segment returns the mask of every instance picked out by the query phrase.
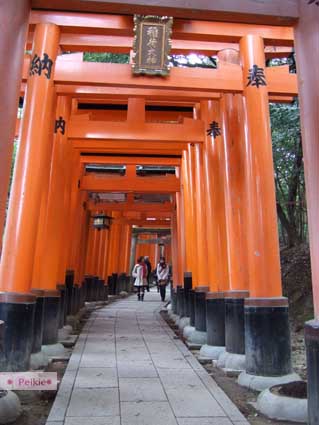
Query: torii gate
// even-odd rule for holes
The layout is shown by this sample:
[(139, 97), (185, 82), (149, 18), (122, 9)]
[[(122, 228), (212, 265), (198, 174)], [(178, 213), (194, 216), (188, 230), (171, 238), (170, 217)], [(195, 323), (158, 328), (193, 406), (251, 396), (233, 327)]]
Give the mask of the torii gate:
[[(177, 276), (174, 283), (173, 301), (194, 300), (195, 314), (190, 313), (198, 335), (207, 332), (208, 345), (221, 346), (241, 355), (243, 340), (234, 347), (233, 332), (243, 336), (243, 315), (246, 314), (246, 370), (243, 380), (258, 376), (284, 376), (291, 373), (287, 300), (282, 297), (281, 287), (268, 105), (269, 97), (279, 101), (297, 94), (297, 78), (284, 67), (264, 69), (266, 84), (258, 88), (246, 83), (253, 65), (264, 68), (265, 56), (278, 55), (293, 45), (293, 27), (296, 23), (297, 54), (299, 65), (307, 186), (316, 312), (318, 316), (317, 223), (317, 148), (314, 142), (318, 133), (316, 117), (318, 76), (308, 68), (304, 52), (317, 51), (319, 35), (316, 31), (319, 9), (315, 3), (279, 1), (260, 3), (249, 0), (243, 6), (230, 0), (217, 9), (200, 1), (191, 21), (189, 11), (182, 0), (178, 0), (173, 35), (176, 51), (190, 51), (200, 41), (199, 51), (218, 51), (220, 62), (217, 70), (173, 69), (168, 79), (131, 76), (130, 65), (97, 64), (57, 60), (59, 45), (74, 50), (110, 47), (127, 51), (132, 33), (132, 19), (123, 15), (83, 15), (79, 12), (32, 12), (29, 40), (33, 39), (33, 53), (42, 58), (45, 52), (53, 63), (52, 70), (40, 75), (29, 73), (30, 61), (25, 59), (21, 76), (29, 12), (28, 1), (11, 1), (2, 17), (12, 23), (0, 49), (12, 49), (21, 55), (1, 54), (8, 59), (1, 74), (4, 87), (2, 100), (7, 109), (1, 115), (6, 150), (3, 158), (0, 226), (4, 216), (12, 139), (16, 124), (15, 114), (17, 97), (27, 84), (20, 145), (10, 203), (0, 270), (1, 299), (0, 317), (5, 319), (12, 346), (19, 347), (13, 355), (7, 345), (8, 369), (27, 369), (29, 361), (33, 332), (42, 333), (31, 325), (37, 297), (29, 291), (40, 288), (50, 307), (45, 311), (46, 343), (55, 342), (57, 326), (52, 326), (59, 302), (57, 284), (63, 283), (66, 269), (74, 270), (76, 283), (81, 285), (89, 220), (85, 205), (89, 188), (103, 190), (103, 186), (81, 175), (80, 153), (121, 154), (181, 155), (182, 161), (170, 190), (176, 196), (176, 214), (172, 215), (172, 240)], [(75, 116), (71, 99), (112, 99), (136, 105), (136, 114), (130, 107), (127, 122), (108, 125), (98, 120), (79, 120)], [(186, 117), (178, 124), (145, 123), (145, 105), (146, 101), (191, 104), (194, 109), (193, 118)], [(318, 379), (312, 372), (318, 358), (318, 327), (316, 322), (307, 324), (307, 340), (313, 357), (309, 358), (309, 407), (311, 425), (318, 423)], [(117, 13), (122, 10), (116, 1), (104, 2), (82, 2), (77, 9)], [(225, 305), (239, 311), (239, 320), (229, 320), (214, 333), (210, 323), (226, 321), (221, 309)], [(67, 7), (66, 3), (34, 0), (36, 7)], [(18, 330), (8, 318), (9, 311), (26, 326)], [(228, 20), (232, 23), (193, 20), (203, 18), (203, 10), (207, 19)], [(171, 11), (165, 0), (158, 2), (163, 13)], [(239, 52), (229, 51), (229, 46), (211, 43), (232, 43)], [(73, 238), (63, 245), (59, 233)], [(136, 10), (137, 5), (126, 5), (126, 14)], [(218, 123), (207, 136), (206, 131), (213, 122)], [(118, 190), (131, 190), (126, 181)], [(274, 53), (273, 45), (280, 47), (280, 53)], [(275, 352), (281, 361), (272, 362)], [(194, 291), (189, 291), (190, 274)], [(140, 1), (139, 12), (147, 5)], [(276, 316), (278, 326), (270, 326)], [(184, 272), (187, 278), (182, 289)], [(118, 248), (113, 244), (112, 253)]]

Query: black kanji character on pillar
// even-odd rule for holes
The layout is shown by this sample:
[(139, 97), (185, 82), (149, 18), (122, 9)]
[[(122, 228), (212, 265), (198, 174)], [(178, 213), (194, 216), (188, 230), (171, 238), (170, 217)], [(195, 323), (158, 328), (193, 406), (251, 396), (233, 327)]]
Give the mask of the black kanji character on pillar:
[(213, 136), (215, 138), (221, 135), (221, 130), (218, 123), (216, 121), (212, 121), (210, 124), (209, 129), (207, 129), (207, 135), (209, 136)]
[(36, 53), (33, 57), (31, 61), (30, 66), (29, 75), (33, 75), (37, 74), (37, 75), (41, 76), (43, 70), (48, 72), (44, 73), (47, 79), (50, 79), (52, 70), (53, 62), (49, 57), (48, 54), (44, 53), (43, 55), (43, 59), (41, 61), (41, 59)]
[(255, 86), (258, 88), (261, 86), (267, 86), (266, 79), (264, 72), (264, 68), (258, 67), (258, 65), (253, 65), (253, 68), (249, 69), (249, 73), (247, 86)]
[(55, 132), (56, 134), (59, 129), (60, 129), (61, 134), (64, 135), (65, 133), (65, 126), (66, 122), (65, 121), (62, 117), (61, 115), (58, 120), (55, 121)]
[(319, 0), (309, 0), (308, 2), (309, 6), (310, 4), (314, 4), (318, 6), (319, 6)]

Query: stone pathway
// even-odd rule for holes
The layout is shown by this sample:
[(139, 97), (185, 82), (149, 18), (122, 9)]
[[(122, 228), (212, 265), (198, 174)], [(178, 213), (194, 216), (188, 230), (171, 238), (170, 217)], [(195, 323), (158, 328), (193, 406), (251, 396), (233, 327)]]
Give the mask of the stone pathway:
[(182, 342), (178, 339), (159, 314), (161, 306), (157, 292), (146, 293), (144, 302), (138, 302), (134, 296), (116, 302), (92, 313), (79, 338), (70, 360), (48, 419), (47, 425), (232, 425), (243, 425), (249, 423)]

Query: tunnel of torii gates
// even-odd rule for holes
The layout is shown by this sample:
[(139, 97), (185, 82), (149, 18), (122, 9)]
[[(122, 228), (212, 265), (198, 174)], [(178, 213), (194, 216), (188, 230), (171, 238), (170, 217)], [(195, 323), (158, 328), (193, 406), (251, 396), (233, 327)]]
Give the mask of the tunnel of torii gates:
[[(1, 88), (0, 229), (4, 223), (14, 135), (19, 133), (19, 146), (7, 214), (0, 268), (0, 318), (5, 322), (2, 370), (28, 370), (31, 353), (37, 353), (43, 344), (54, 344), (66, 314), (76, 313), (85, 300), (101, 299), (118, 286), (125, 290), (135, 255), (149, 255), (155, 262), (165, 250), (173, 269), (172, 307), (175, 313), (189, 317), (196, 336), (205, 336), (208, 346), (226, 346), (227, 352), (246, 355), (246, 378), (267, 377), (287, 378), (292, 373), (288, 317), (288, 300), (282, 296), (269, 112), (269, 102), (290, 102), (299, 93), (301, 107), (312, 263), (313, 286), (316, 320), (307, 323), (309, 423), (318, 425), (319, 381), (318, 371), (319, 345), (319, 233), (318, 229), (319, 95), (319, 11), (318, 2), (298, 1), (245, 2), (223, 1), (223, 7), (200, 0), (194, 12), (180, 0), (175, 11), (163, 0), (145, 8), (146, 2), (55, 2), (35, 0), (31, 12), (28, 0), (1, 1), (0, 79)], [(129, 53), (132, 45), (133, 13), (173, 15), (172, 53), (218, 54), (218, 69), (172, 68), (168, 77), (132, 76), (131, 65), (83, 62), (81, 51)], [(288, 66), (265, 67), (265, 59), (287, 56), (294, 45), (297, 54), (298, 75), (289, 73)], [(41, 59), (46, 54), (52, 61), (52, 69), (44, 69), (42, 73), (30, 72), (30, 56), (23, 54), (29, 49)], [(264, 85), (248, 84), (249, 74), (254, 65), (264, 69)], [(16, 123), (18, 97), (24, 97), (23, 118)], [(108, 224), (101, 229), (92, 226), (97, 215)], [(62, 56), (63, 51), (75, 53)]]

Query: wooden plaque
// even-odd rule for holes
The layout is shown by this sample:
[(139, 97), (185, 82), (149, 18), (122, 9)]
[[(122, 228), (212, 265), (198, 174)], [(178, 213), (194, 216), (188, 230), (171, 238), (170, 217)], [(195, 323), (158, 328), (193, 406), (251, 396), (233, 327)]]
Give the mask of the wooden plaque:
[(133, 61), (132, 69), (134, 74), (142, 74), (168, 76), (169, 72), (169, 64), (171, 45), (171, 37), (173, 18), (169, 17), (150, 16), (134, 15), (134, 26)]

